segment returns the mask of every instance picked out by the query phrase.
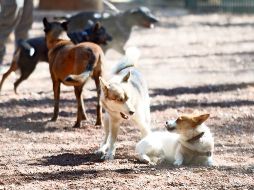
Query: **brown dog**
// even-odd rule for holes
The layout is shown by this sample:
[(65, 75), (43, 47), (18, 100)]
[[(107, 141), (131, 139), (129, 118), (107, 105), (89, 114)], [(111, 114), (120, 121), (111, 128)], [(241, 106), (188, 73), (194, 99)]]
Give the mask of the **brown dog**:
[(51, 121), (55, 121), (57, 119), (59, 111), (60, 83), (67, 85), (74, 86), (76, 99), (77, 99), (77, 121), (73, 127), (76, 128), (80, 127), (81, 120), (85, 120), (87, 118), (84, 109), (84, 104), (82, 98), (82, 90), (84, 85), (89, 77), (92, 77), (95, 81), (97, 92), (98, 98), (97, 103), (97, 116), (96, 125), (101, 125), (101, 114), (102, 110), (99, 99), (100, 95), (100, 85), (99, 78), (102, 74), (102, 66), (104, 63), (104, 54), (100, 46), (96, 44), (90, 42), (86, 42), (75, 45), (71, 41), (62, 39), (62, 35), (66, 35), (66, 23), (52, 22), (48, 22), (46, 18), (43, 19), (44, 28), (46, 39), (46, 43), (49, 50), (48, 55), (49, 60), (50, 72), (53, 84), (54, 96), (54, 113)]

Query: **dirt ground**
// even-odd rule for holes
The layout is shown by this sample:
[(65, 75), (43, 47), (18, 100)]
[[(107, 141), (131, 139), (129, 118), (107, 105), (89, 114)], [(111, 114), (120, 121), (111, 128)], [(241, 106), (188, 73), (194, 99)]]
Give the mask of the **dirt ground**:
[[(205, 15), (192, 15), (183, 10), (161, 8), (154, 11), (162, 22), (153, 29), (135, 29), (128, 44), (138, 46), (141, 50), (142, 54), (139, 64), (140, 70), (144, 73), (150, 88), (152, 128), (163, 129), (166, 120), (175, 118), (179, 115), (185, 113), (210, 113), (211, 115), (207, 122), (215, 137), (215, 150), (214, 154), (215, 166), (210, 167), (188, 166), (176, 167), (164, 164), (156, 166), (151, 166), (137, 162), (134, 150), (140, 134), (137, 128), (126, 122), (121, 128), (117, 144), (116, 156), (114, 160), (101, 162), (93, 153), (99, 146), (105, 134), (100, 126), (95, 127), (95, 97), (94, 85), (92, 81), (86, 86), (84, 94), (85, 105), (89, 120), (82, 123), (82, 128), (78, 129), (71, 128), (75, 121), (76, 109), (74, 94), (72, 88), (63, 87), (61, 92), (60, 117), (56, 122), (49, 122), (53, 109), (53, 96), (47, 63), (40, 63), (32, 76), (19, 87), (17, 96), (13, 91), (14, 74), (4, 84), (0, 98), (0, 189), (171, 189), (254, 189), (254, 69), (254, 15), (209, 14)], [(42, 25), (38, 18), (44, 15), (55, 14), (36, 11), (36, 18), (31, 35), (35, 36), (42, 35)], [(120, 56), (111, 50), (107, 55), (108, 65), (113, 65)], [(8, 53), (5, 60), (10, 62), (14, 43), (10, 41), (8, 45)]]

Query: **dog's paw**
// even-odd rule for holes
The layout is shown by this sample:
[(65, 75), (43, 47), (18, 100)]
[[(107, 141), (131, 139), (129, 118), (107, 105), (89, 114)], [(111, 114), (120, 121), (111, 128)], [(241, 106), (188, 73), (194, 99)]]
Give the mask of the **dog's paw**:
[(175, 166), (179, 166), (182, 165), (183, 161), (181, 160), (175, 160), (175, 162), (173, 163)]
[(102, 124), (101, 121), (102, 120), (97, 120), (95, 124), (95, 126), (98, 126)]
[(114, 151), (109, 151), (105, 154), (104, 155), (102, 158), (102, 159), (107, 160), (113, 160), (115, 155), (113, 152)]
[(99, 149), (100, 150), (95, 151), (94, 154), (100, 158), (102, 159), (104, 157), (105, 153), (105, 152)]
[(73, 126), (73, 128), (80, 128), (81, 125), (80, 122), (76, 122)]
[(205, 163), (206, 166), (213, 166), (213, 160), (210, 156)]
[(138, 158), (138, 159), (141, 163), (150, 164), (152, 163), (150, 159), (147, 155), (140, 155)]
[(96, 152), (95, 150), (95, 153), (99, 158), (104, 160), (105, 158), (106, 153), (107, 155), (108, 146), (106, 144), (102, 145)]
[(50, 119), (51, 122), (55, 122), (57, 120), (57, 116), (56, 118), (55, 116)]

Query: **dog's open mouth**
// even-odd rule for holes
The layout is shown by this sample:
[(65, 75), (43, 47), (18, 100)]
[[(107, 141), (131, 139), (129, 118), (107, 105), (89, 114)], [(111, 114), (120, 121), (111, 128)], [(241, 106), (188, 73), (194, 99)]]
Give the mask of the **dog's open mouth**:
[(124, 119), (128, 119), (129, 117), (121, 112), (120, 113), (121, 117)]
[(154, 24), (149, 22), (144, 22), (143, 25), (143, 27), (148, 28), (154, 28)]

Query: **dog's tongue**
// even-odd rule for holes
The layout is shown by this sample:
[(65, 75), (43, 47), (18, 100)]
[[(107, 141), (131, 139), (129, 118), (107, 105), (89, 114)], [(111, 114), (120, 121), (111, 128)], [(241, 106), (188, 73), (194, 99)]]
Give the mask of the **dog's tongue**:
[(128, 116), (124, 114), (121, 112), (120, 113), (122, 118), (124, 119), (128, 119)]

